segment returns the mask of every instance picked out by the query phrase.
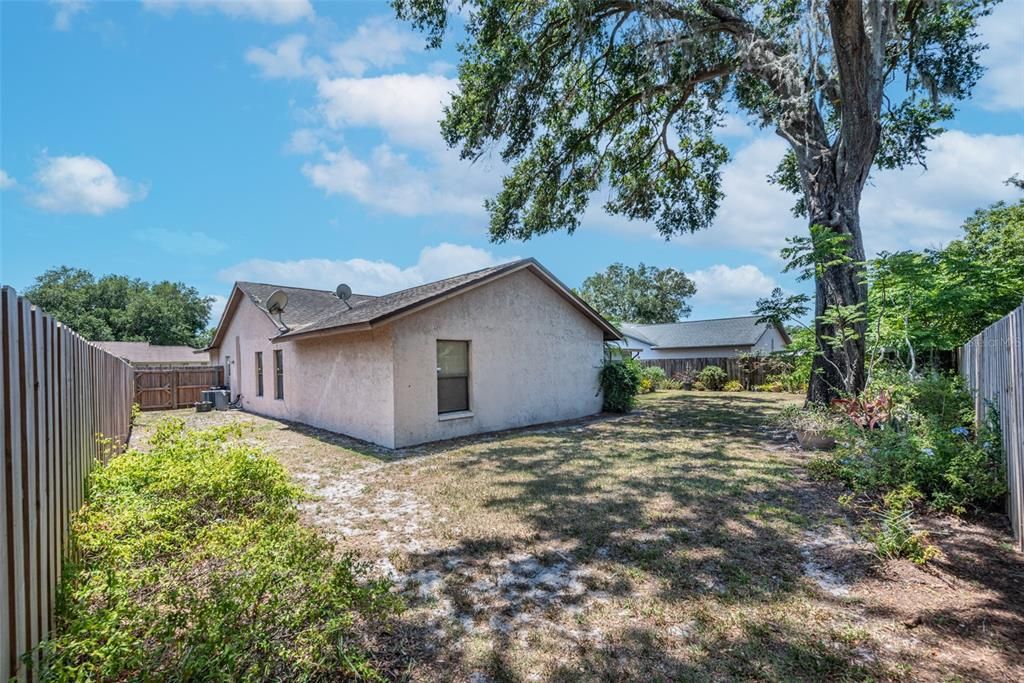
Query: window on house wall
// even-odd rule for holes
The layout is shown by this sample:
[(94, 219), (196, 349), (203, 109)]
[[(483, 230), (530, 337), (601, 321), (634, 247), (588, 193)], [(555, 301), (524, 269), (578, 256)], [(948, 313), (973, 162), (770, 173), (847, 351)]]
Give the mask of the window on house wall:
[(262, 352), (255, 352), (256, 383), (256, 395), (260, 397), (264, 396), (263, 371), (263, 356)]
[(231, 356), (225, 356), (225, 364), (226, 380), (226, 384), (230, 386), (231, 384), (232, 373), (231, 370)]
[(468, 341), (457, 341), (437, 340), (437, 349), (438, 414), (469, 410), (469, 376)]
[(274, 350), (275, 380), (275, 399), (284, 399), (284, 380), (283, 357), (283, 350)]

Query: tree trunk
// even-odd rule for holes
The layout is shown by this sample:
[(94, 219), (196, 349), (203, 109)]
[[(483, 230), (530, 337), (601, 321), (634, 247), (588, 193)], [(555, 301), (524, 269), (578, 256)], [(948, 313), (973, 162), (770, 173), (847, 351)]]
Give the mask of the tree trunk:
[(818, 273), (815, 279), (815, 329), (818, 351), (813, 360), (807, 398), (809, 402), (826, 403), (841, 395), (856, 393), (864, 389), (865, 373), (867, 322), (863, 321), (851, 325), (856, 337), (837, 348), (824, 339), (837, 336), (837, 331), (833, 325), (822, 322), (821, 317), (827, 310), (839, 306), (859, 306), (866, 314), (867, 286), (863, 276), (864, 249), (859, 220), (859, 207), (862, 184), (851, 180), (842, 183), (836, 181), (829, 168), (830, 164), (825, 163), (808, 176), (808, 207), (811, 225), (826, 226), (836, 233), (847, 237), (846, 254), (848, 261), (826, 268)]

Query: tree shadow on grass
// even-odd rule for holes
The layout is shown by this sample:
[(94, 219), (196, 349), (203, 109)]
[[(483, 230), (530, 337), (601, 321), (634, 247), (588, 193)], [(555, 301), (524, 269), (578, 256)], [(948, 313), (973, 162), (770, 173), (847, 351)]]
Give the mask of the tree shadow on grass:
[[(682, 398), (645, 405), (642, 412), (618, 422), (592, 425), (586, 430), (538, 434), (523, 444), (514, 439), (480, 445), (459, 454), (460, 487), (496, 525), (488, 533), (436, 551), (411, 555), (412, 567), (444, 574), (436, 600), (445, 603), (448, 620), (465, 625), (448, 634), (438, 671), (458, 671), (470, 665), (460, 644), (484, 633), (490, 647), (486, 673), (498, 680), (515, 680), (530, 669), (546, 680), (701, 680), (725, 677), (776, 679), (860, 679), (887, 675), (861, 640), (828, 634), (828, 626), (802, 617), (822, 618), (807, 602), (822, 599), (802, 580), (802, 529), (838, 511), (833, 494), (795, 474), (796, 465), (765, 451), (763, 425), (774, 408), (765, 400), (736, 400), (723, 409), (721, 401)], [(505, 530), (499, 521), (507, 517), (517, 520)]]

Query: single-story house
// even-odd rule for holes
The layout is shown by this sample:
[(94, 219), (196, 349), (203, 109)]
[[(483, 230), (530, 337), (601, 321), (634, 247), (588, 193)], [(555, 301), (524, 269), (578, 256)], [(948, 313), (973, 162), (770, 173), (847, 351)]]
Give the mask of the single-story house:
[[(617, 330), (534, 259), (525, 259), (456, 276), (382, 296), (351, 294), (347, 300), (330, 291), (236, 281), (209, 351), (215, 362), (223, 365), (233, 400), (240, 395), (242, 408), (258, 414), (300, 422), (393, 448), (461, 436), (587, 416), (599, 412), (603, 406), (597, 378), (607, 341), (621, 339)], [(288, 297), (283, 310), (276, 310), (277, 290)]]
[(656, 359), (723, 358), (737, 357), (745, 353), (767, 354), (782, 350), (790, 343), (790, 339), (783, 327), (777, 324), (757, 324), (758, 316), (738, 317), (659, 324), (619, 324), (624, 340), (618, 345), (641, 360)]
[(103, 350), (121, 358), (133, 366), (139, 368), (155, 368), (193, 366), (205, 366), (210, 365), (210, 353), (205, 350), (199, 350), (183, 345), (154, 345), (144, 341), (138, 342), (108, 341), (96, 341), (92, 343)]

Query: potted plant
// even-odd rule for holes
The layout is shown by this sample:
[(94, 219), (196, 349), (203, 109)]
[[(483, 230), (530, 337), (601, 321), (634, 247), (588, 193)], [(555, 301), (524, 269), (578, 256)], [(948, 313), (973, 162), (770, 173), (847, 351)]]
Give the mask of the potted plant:
[(835, 447), (836, 443), (835, 434), (838, 427), (835, 415), (825, 408), (812, 405), (807, 407), (792, 405), (783, 409), (776, 420), (779, 425), (795, 433), (798, 443), (803, 450), (829, 450)]

